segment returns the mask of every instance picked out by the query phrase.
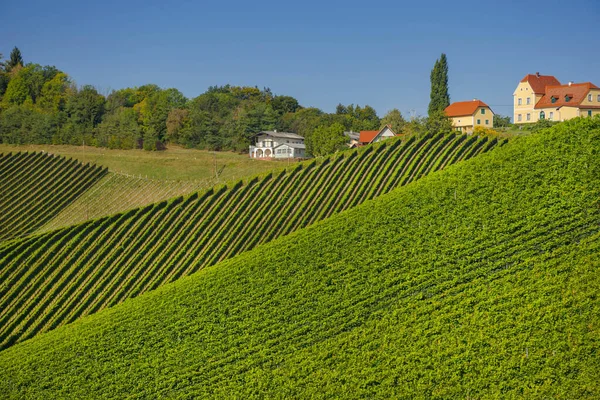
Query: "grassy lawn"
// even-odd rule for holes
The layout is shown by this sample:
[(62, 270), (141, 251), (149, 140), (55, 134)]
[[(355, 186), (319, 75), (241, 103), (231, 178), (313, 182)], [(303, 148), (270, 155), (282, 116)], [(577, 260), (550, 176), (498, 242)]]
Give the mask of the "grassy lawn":
[(215, 162), (220, 181), (230, 181), (261, 173), (268, 170), (285, 166), (283, 162), (271, 161), (263, 161), (251, 159), (246, 155), (229, 152), (214, 152), (170, 146), (167, 150), (159, 152), (150, 152), (142, 150), (117, 150), (85, 146), (45, 145), (23, 145), (19, 146), (0, 144), (0, 153), (23, 151), (44, 151), (108, 167), (110, 171), (161, 180), (198, 180), (213, 179), (215, 175)]

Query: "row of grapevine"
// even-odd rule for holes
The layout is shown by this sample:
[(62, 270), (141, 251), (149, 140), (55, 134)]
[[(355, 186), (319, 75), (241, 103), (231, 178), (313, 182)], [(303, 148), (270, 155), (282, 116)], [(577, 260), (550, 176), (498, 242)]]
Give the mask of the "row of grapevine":
[(24, 239), (22, 245), (11, 244), (0, 248), (0, 271), (6, 271), (3, 287), (7, 292), (0, 297), (0, 346), (5, 347), (148, 291), (217, 262), (294, 231), (387, 192), (400, 185), (409, 183), (427, 171), (434, 171), (442, 166), (440, 158), (450, 156), (448, 149), (457, 149), (454, 160), (444, 162), (444, 166), (479, 151), (490, 150), (494, 146), (483, 146), (487, 139), (474, 137), (470, 139), (453, 134), (427, 136), (402, 142), (397, 138), (357, 150), (344, 152), (322, 160), (303, 163), (275, 174), (210, 191), (204, 194), (181, 198), (85, 224)]
[(84, 193), (80, 197), (38, 230), (39, 233), (45, 232), (121, 212), (134, 208), (142, 207), (149, 204), (170, 199), (178, 196), (182, 196), (211, 187), (210, 180), (182, 181), (149, 179), (139, 176), (133, 176), (111, 171), (106, 174), (94, 187)]
[[(144, 296), (140, 296), (86, 320), (78, 321), (0, 352), (0, 391), (10, 398), (180, 397), (185, 398), (466, 398), (600, 398), (598, 325), (600, 274), (600, 157), (600, 119), (580, 119), (516, 140), (503, 149), (440, 172), (295, 233)], [(403, 182), (456, 159), (473, 157), (498, 143), (453, 136), (431, 141), (413, 140), (408, 149), (389, 141), (378, 148), (332, 158), (321, 171), (320, 163), (270, 175), (238, 187), (227, 200), (225, 191), (208, 194), (216, 197), (203, 214), (236, 201), (223, 223), (238, 235), (252, 238), (252, 231), (239, 228), (261, 218), (260, 205), (275, 195), (281, 205), (287, 204), (285, 188), (303, 176), (322, 183), (324, 192), (342, 190), (354, 179), (344, 179), (345, 171), (359, 171), (361, 159), (373, 166), (363, 170), (362, 180), (373, 179), (371, 188), (350, 188), (340, 197), (359, 202), (392, 181)], [(165, 205), (159, 235), (170, 234), (169, 224), (184, 226), (187, 216), (197, 214), (192, 205), (207, 201), (187, 198), (176, 206)], [(322, 197), (310, 187), (297, 187), (296, 200), (305, 216), (330, 205), (328, 198), (318, 206), (308, 199)], [(162, 250), (155, 248), (149, 235), (143, 263), (153, 265), (148, 254), (160, 252), (164, 258), (177, 233)], [(153, 286), (147, 269), (138, 270), (141, 288)], [(378, 176), (375, 167), (399, 166), (388, 176)], [(394, 159), (399, 152), (413, 161), (407, 164)], [(452, 141), (472, 144), (461, 152)], [(187, 234), (182, 238), (191, 242), (204, 240)], [(201, 252), (218, 255), (212, 245)], [(93, 310), (85, 300), (77, 306)], [(98, 291), (89, 295), (95, 303)], [(214, 227), (217, 236), (223, 227)]]
[(23, 152), (14, 154), (0, 154), (0, 241), (27, 235), (35, 231), (57, 215), (91, 187), (107, 173), (106, 169), (101, 167), (82, 164), (76, 160), (58, 157), (45, 153), (33, 153)]

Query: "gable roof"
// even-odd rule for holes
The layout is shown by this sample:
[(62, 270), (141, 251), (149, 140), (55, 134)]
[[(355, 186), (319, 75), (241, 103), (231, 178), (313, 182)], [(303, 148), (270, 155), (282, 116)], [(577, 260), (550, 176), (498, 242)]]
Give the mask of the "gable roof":
[[(571, 107), (579, 107), (582, 101), (584, 100), (590, 89), (599, 89), (598, 87), (590, 82), (576, 84), (552, 86), (546, 86), (546, 92), (543, 97), (539, 100), (535, 106), (535, 109), (566, 106)], [(567, 102), (565, 98), (568, 95), (571, 99)], [(553, 96), (556, 100), (553, 104), (552, 102)]]
[(538, 73), (534, 74), (529, 74), (524, 77), (520, 82), (528, 82), (533, 90), (534, 94), (544, 94), (547, 86), (558, 86), (562, 84), (553, 76), (549, 75), (541, 75)]
[(455, 102), (446, 107), (445, 112), (448, 117), (471, 116), (476, 112), (479, 107), (485, 107), (491, 110), (489, 106), (485, 103), (479, 100), (473, 100), (471, 101)]
[(383, 127), (379, 130), (373, 131), (360, 131), (359, 142), (363, 144), (367, 144), (373, 142), (373, 140), (377, 138), (382, 133), (387, 129), (395, 136), (397, 136), (397, 135), (392, 129), (390, 125), (388, 124)]
[(374, 130), (372, 131), (360, 131), (359, 138), (359, 142), (362, 143), (369, 143), (376, 137), (379, 132), (379, 130)]
[(274, 137), (280, 138), (297, 139), (304, 140), (304, 137), (294, 133), (285, 132), (269, 131), (262, 131), (258, 133), (257, 132), (256, 136), (263, 134), (268, 135)]

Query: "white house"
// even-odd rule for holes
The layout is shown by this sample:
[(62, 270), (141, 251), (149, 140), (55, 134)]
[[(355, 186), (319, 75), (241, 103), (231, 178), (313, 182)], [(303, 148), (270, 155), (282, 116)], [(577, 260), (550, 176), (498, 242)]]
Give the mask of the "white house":
[(256, 158), (260, 159), (273, 158), (279, 159), (286, 158), (306, 158), (305, 146), (303, 137), (294, 133), (279, 132), (275, 131), (267, 131), (259, 132), (255, 137), (255, 144), (250, 146), (249, 151), (250, 158)]

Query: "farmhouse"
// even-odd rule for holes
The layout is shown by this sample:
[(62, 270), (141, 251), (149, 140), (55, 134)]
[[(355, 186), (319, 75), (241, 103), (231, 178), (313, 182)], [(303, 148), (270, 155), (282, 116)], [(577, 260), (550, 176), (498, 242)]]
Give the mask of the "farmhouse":
[(514, 112), (514, 122), (518, 124), (534, 123), (544, 119), (555, 121), (562, 121), (581, 116), (591, 116), (600, 114), (600, 88), (590, 82), (582, 83), (570, 83), (563, 85), (553, 76), (543, 75), (537, 74), (528, 74), (521, 80), (513, 94)]
[(254, 145), (249, 146), (249, 154), (251, 158), (265, 159), (306, 158), (305, 146), (303, 137), (294, 133), (282, 132), (275, 131), (262, 131), (255, 135)]
[(392, 130), (391, 125), (387, 125), (379, 130), (367, 131), (360, 131), (358, 142), (359, 145), (366, 145), (371, 143), (375, 143), (398, 135)]
[(493, 128), (493, 118), (494, 114), (490, 107), (480, 100), (475, 99), (470, 101), (455, 102), (446, 107), (445, 112), (447, 116), (451, 119), (452, 125), (457, 131), (472, 133), (476, 126), (481, 126), (487, 128)]
[(345, 144), (350, 148), (354, 148), (358, 146), (359, 144), (360, 133), (358, 132), (351, 131), (348, 131), (344, 132), (344, 134), (348, 140), (349, 141)]

